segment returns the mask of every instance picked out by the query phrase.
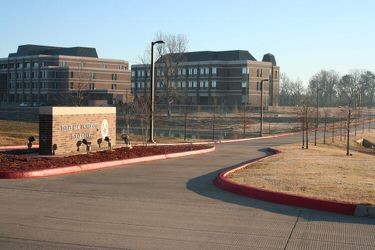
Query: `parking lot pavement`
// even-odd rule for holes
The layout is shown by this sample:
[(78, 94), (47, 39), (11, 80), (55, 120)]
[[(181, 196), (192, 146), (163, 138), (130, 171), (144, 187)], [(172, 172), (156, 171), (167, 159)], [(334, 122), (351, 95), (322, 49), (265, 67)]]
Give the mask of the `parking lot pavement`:
[(118, 167), (98, 171), (55, 177), (18, 180), (0, 180), (0, 249), (7, 249), (154, 249), (325, 249), (375, 249), (375, 219), (344, 216), (274, 204), (243, 197), (217, 189), (211, 182), (220, 170), (237, 163), (264, 155), (262, 148), (300, 140), (296, 135), (281, 138), (217, 145), (217, 150), (213, 153), (139, 164), (124, 168)]

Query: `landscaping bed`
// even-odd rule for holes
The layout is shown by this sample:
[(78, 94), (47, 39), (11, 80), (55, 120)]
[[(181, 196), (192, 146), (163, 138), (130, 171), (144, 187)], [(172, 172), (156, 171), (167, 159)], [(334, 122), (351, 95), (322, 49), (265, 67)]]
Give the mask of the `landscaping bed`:
[(372, 138), (373, 134), (368, 133), (351, 137), (351, 150), (352, 156), (346, 156), (346, 152), (344, 140), (340, 141), (339, 137), (336, 137), (335, 143), (323, 144), (320, 140), (317, 147), (311, 144), (308, 150), (300, 148), (300, 144), (285, 145), (276, 148), (283, 152), (261, 160), (227, 176), (228, 179), (236, 183), (266, 190), (307, 197), (338, 201), (359, 204), (375, 204), (375, 155), (358, 151), (362, 151), (356, 144), (355, 140), (361, 137), (368, 138)]
[(135, 146), (131, 149), (126, 147), (117, 148), (110, 151), (99, 151), (87, 154), (83, 154), (61, 157), (44, 157), (33, 154), (26, 155), (21, 153), (26, 151), (25, 149), (21, 150), (17, 150), (7, 151), (0, 153), (0, 173), (8, 172), (27, 171), (58, 168), (85, 164), (120, 160), (159, 155), (184, 152), (211, 148), (213, 145), (193, 145), (189, 144), (187, 145), (180, 145), (172, 146), (168, 145), (164, 146)]

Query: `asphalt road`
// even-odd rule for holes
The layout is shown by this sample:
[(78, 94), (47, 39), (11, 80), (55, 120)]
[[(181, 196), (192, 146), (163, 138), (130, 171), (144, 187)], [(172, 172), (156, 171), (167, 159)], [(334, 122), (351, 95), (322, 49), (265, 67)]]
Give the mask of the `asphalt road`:
[(78, 174), (46, 178), (18, 180), (0, 180), (0, 249), (7, 249), (325, 249), (375, 249), (375, 219), (351, 217), (274, 204), (243, 197), (220, 190), (213, 185), (212, 181), (220, 170), (243, 161), (259, 157), (264, 155), (263, 148), (296, 141), (300, 138), (292, 135), (288, 137), (218, 145), (216, 152), (202, 155), (159, 161)]

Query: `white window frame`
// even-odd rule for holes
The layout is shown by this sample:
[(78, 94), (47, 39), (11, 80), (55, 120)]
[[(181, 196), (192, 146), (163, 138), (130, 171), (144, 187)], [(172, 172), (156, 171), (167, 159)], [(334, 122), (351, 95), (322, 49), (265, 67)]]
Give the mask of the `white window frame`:
[(211, 81), (211, 86), (212, 88), (216, 88), (217, 84), (216, 80), (212, 80), (214, 81)]

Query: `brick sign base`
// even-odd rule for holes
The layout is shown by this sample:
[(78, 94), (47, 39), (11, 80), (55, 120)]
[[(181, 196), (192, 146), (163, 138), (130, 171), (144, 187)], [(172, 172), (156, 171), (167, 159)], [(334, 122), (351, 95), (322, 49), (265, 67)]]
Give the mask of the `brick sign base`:
[(111, 144), (114, 147), (116, 140), (116, 107), (40, 107), (39, 112), (39, 154), (44, 155), (63, 155), (86, 152), (86, 146), (83, 142), (84, 140), (90, 143), (90, 150), (97, 150), (99, 147), (98, 140), (102, 142), (100, 146), (103, 147), (107, 147), (108, 143), (103, 139), (106, 137), (110, 138)]

